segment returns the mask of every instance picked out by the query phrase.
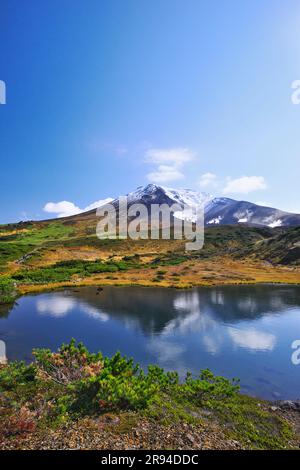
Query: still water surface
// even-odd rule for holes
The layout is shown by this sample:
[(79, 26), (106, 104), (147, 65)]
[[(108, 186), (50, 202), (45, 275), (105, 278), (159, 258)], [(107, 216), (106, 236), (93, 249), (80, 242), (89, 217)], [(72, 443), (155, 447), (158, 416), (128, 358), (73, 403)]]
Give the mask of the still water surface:
[(117, 350), (135, 359), (144, 367), (151, 362), (170, 370), (177, 369), (182, 377), (189, 371), (196, 373), (202, 368), (210, 368), (214, 373), (241, 379), (242, 390), (247, 393), (269, 399), (282, 398), (296, 399), (300, 397), (300, 365), (294, 365), (291, 360), (292, 352), (291, 343), (300, 338), (300, 287), (286, 286), (265, 286), (231, 286), (212, 288), (200, 288), (184, 291), (174, 289), (127, 287), (106, 287), (100, 292), (91, 287), (21, 297), (11, 310), (1, 308), (0, 313), (0, 340), (5, 342), (8, 360), (20, 359), (31, 360), (31, 349), (38, 347), (56, 348), (73, 337), (79, 341), (83, 341), (90, 350), (96, 351), (100, 350), (107, 355), (111, 355)]

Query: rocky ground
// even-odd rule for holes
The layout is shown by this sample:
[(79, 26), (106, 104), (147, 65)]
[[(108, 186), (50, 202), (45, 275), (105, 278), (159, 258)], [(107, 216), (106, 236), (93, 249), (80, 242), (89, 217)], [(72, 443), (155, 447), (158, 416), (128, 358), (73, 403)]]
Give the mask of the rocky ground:
[(72, 426), (68, 425), (57, 430), (48, 432), (44, 434), (28, 434), (17, 440), (5, 440), (0, 443), (0, 449), (101, 449), (122, 450), (145, 449), (241, 449), (241, 444), (234, 440), (226, 439), (218, 427), (210, 426), (197, 426), (185, 424), (181, 426), (169, 425), (164, 426), (145, 419), (137, 422), (132, 428), (124, 431), (119, 429), (119, 418), (108, 419), (103, 417), (97, 420), (85, 420), (78, 422)]
[[(158, 423), (154, 420), (145, 418), (133, 413), (126, 413), (118, 415), (106, 414), (94, 419), (86, 418), (73, 423), (68, 423), (55, 430), (34, 431), (28, 430), (7, 438), (5, 428), (0, 431), (0, 449), (5, 450), (52, 450), (56, 449), (61, 450), (69, 449), (76, 450), (84, 449), (101, 450), (136, 450), (140, 449), (157, 450), (165, 449), (172, 450), (244, 450), (250, 447), (246, 444), (228, 437), (227, 425), (219, 423), (210, 415), (211, 411), (202, 414), (203, 419), (201, 425), (183, 423), (174, 425)], [(295, 431), (295, 435), (289, 443), (289, 448), (300, 449), (300, 404), (293, 402), (279, 402), (268, 405), (268, 410), (288, 421)]]

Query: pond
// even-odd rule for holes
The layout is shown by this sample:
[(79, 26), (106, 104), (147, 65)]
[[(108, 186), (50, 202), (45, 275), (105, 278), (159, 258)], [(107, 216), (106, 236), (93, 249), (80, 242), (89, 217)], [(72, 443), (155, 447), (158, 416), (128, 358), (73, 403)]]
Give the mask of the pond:
[(195, 374), (201, 369), (209, 368), (215, 373), (229, 378), (236, 377), (240, 379), (243, 392), (268, 399), (295, 399), (300, 397), (300, 366), (292, 362), (292, 343), (300, 338), (300, 286), (287, 286), (256, 285), (252, 286), (231, 286), (185, 290), (133, 287), (106, 287), (100, 292), (95, 286), (21, 297), (10, 309), (2, 307), (0, 311), (0, 340), (2, 355), (5, 344), (7, 360), (21, 359), (30, 361), (32, 348), (45, 347), (53, 350), (73, 338), (84, 343), (92, 352), (100, 350), (106, 355), (112, 355), (118, 350), (128, 356), (132, 357), (144, 367), (151, 363), (156, 363), (168, 370), (177, 370), (183, 378), (188, 370)]

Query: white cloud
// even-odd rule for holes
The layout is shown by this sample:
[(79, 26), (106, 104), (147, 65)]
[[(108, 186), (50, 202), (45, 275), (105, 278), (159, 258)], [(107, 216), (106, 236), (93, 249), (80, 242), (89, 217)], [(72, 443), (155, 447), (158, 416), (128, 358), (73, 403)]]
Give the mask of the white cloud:
[(212, 187), (216, 187), (217, 185), (217, 176), (214, 174), (209, 172), (202, 175), (201, 176), (199, 181), (199, 185), (203, 188)]
[(66, 316), (70, 312), (77, 306), (78, 307), (91, 318), (105, 322), (109, 320), (109, 315), (89, 305), (84, 302), (81, 302), (73, 298), (64, 296), (64, 295), (57, 294), (56, 296), (52, 297), (47, 296), (43, 299), (39, 299), (37, 302), (37, 310), (39, 314), (45, 315), (49, 315), (57, 318)]
[(88, 206), (81, 210), (81, 212), (90, 211), (88, 210), (97, 209), (99, 207), (104, 206), (102, 205), (107, 204), (113, 200), (112, 198), (107, 198), (105, 199), (96, 201), (88, 205)]
[(50, 202), (46, 203), (46, 204), (43, 209), (45, 212), (52, 213), (56, 214), (57, 217), (64, 217), (73, 215), (77, 214), (81, 212), (81, 209), (74, 204), (74, 203), (67, 201), (61, 201), (56, 203)]
[(180, 170), (185, 164), (193, 159), (195, 155), (190, 149), (186, 148), (167, 148), (163, 149), (155, 148), (146, 150), (145, 159), (146, 163), (154, 164), (159, 166), (155, 170), (147, 175), (148, 180), (155, 183), (163, 183), (178, 180), (184, 178), (184, 174)]
[(162, 337), (154, 336), (151, 340), (147, 345), (147, 349), (153, 354), (157, 357), (157, 361), (162, 365), (166, 366), (171, 363), (178, 363), (180, 360), (186, 349), (183, 345), (172, 342)]
[(233, 180), (229, 178), (223, 190), (223, 194), (234, 193), (238, 193), (247, 194), (253, 191), (266, 189), (267, 185), (265, 180), (263, 176), (244, 176)]
[(82, 209), (77, 206), (72, 202), (68, 201), (61, 201), (56, 203), (52, 202), (45, 203), (43, 210), (48, 213), (53, 213), (58, 218), (71, 216), (97, 208), (103, 205), (108, 203), (114, 199), (111, 198), (107, 198), (105, 199), (96, 201), (92, 203), (86, 207)]
[(206, 334), (202, 337), (202, 341), (206, 351), (211, 355), (215, 355), (219, 353), (222, 345), (223, 339), (221, 335), (216, 335), (215, 333), (212, 335)]
[(239, 347), (257, 351), (258, 350), (267, 350), (272, 351), (276, 343), (276, 337), (269, 333), (262, 332), (252, 328), (245, 330), (240, 330), (229, 327), (228, 332), (235, 345)]
[(72, 298), (65, 297), (57, 295), (53, 297), (47, 297), (43, 299), (39, 299), (37, 302), (37, 309), (38, 313), (52, 316), (57, 317), (63, 317), (66, 315), (75, 307), (76, 303)]
[(151, 163), (160, 164), (172, 164), (178, 167), (192, 160), (195, 155), (192, 151), (187, 148), (172, 148), (168, 149), (149, 149), (146, 153), (146, 161)]
[(109, 320), (109, 315), (106, 313), (99, 310), (94, 307), (87, 305), (86, 305), (82, 303), (80, 305), (84, 312), (90, 317), (96, 320), (101, 320), (99, 321), (105, 322)]
[(184, 176), (182, 172), (181, 172), (175, 167), (164, 165), (159, 165), (157, 170), (148, 174), (147, 177), (149, 181), (156, 183), (164, 183), (177, 180), (184, 178)]

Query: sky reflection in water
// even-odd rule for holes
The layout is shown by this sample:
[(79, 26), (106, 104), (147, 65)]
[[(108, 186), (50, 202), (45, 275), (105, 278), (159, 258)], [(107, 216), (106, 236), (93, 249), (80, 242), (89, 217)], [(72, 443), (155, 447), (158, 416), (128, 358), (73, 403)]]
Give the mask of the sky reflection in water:
[(130, 288), (106, 288), (98, 293), (96, 288), (86, 288), (22, 297), (9, 312), (2, 309), (0, 319), (0, 339), (5, 341), (8, 359), (30, 359), (30, 353), (33, 347), (47, 347), (54, 349), (73, 337), (83, 342), (93, 351), (99, 350), (110, 355), (119, 349), (122, 353), (131, 356), (143, 366), (154, 361), (167, 369), (176, 369), (183, 377), (188, 370), (196, 373), (201, 369), (208, 367), (218, 374), (240, 378), (244, 392), (268, 398), (299, 398), (300, 366), (292, 365), (291, 358), (292, 353), (291, 344), (296, 339), (300, 339), (300, 288), (289, 286), (228, 286), (209, 289), (202, 288), (185, 291), (179, 291), (174, 289)]

